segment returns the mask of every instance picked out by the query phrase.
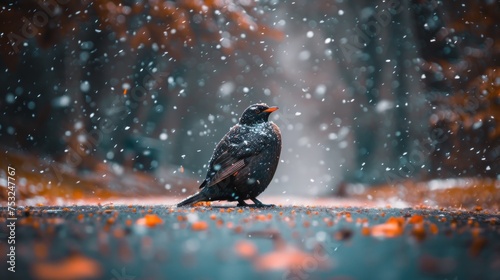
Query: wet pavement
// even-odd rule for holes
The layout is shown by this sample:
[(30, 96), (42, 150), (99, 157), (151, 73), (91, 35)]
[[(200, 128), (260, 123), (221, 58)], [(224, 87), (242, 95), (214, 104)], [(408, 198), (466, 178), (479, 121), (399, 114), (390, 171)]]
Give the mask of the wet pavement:
[(10, 245), (6, 244), (11, 233), (7, 226), (12, 221), (6, 208), (2, 208), (0, 232), (1, 271), (0, 279), (185, 279), (500, 279), (500, 214), (480, 209), (463, 210), (437, 209), (281, 206), (260, 209), (219, 206), (183, 208), (161, 205), (142, 206), (136, 205), (78, 206), (65, 207), (47, 206), (19, 208), (15, 214), (15, 273), (8, 271)]

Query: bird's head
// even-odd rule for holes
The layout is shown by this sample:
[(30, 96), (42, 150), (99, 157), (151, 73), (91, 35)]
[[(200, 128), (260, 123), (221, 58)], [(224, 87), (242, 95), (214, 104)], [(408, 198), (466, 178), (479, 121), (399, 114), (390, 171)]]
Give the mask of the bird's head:
[(276, 106), (270, 107), (267, 105), (262, 103), (260, 104), (255, 104), (248, 107), (243, 113), (239, 121), (240, 124), (249, 125), (250, 125), (267, 122), (270, 114), (279, 109)]

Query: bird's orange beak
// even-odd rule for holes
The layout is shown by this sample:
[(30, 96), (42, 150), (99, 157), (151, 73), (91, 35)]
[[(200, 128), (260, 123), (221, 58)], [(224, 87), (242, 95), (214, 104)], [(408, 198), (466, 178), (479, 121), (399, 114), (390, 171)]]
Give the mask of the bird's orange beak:
[(271, 113), (279, 109), (280, 108), (276, 106), (272, 106), (274, 107), (271, 107), (263, 111), (263, 112), (270, 113)]

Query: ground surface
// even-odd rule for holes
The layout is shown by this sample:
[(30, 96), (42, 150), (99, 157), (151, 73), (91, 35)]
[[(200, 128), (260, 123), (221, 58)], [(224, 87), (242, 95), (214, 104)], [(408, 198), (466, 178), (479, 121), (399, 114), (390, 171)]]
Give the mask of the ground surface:
[(145, 206), (131, 205), (107, 205), (103, 206), (41, 207), (19, 208), (16, 214), (16, 273), (8, 272), (5, 265), (7, 260), (8, 212), (4, 207), (1, 212), (0, 245), (1, 279), (185, 279), (444, 279), (500, 279), (500, 215), (480, 209), (462, 211), (429, 209), (389, 208), (279, 206), (272, 208), (259, 209), (218, 206), (187, 208), (178, 208), (162, 205)]

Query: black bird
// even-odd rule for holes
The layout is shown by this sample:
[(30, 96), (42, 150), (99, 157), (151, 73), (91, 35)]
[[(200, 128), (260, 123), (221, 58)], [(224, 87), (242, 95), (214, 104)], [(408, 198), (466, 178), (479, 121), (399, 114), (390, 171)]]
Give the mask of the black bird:
[(267, 120), (270, 114), (278, 109), (278, 107), (270, 107), (265, 104), (255, 104), (248, 107), (243, 113), (238, 124), (233, 126), (217, 145), (209, 162), (209, 168), (205, 179), (200, 186), (201, 191), (180, 202), (177, 206), (189, 205), (201, 201), (213, 201), (217, 200), (238, 201), (238, 206), (247, 206), (245, 200), (249, 199), (253, 201), (255, 206), (268, 206), (259, 201), (256, 197), (264, 191), (272, 180), (278, 164), (281, 150), (281, 134), (277, 125)]

